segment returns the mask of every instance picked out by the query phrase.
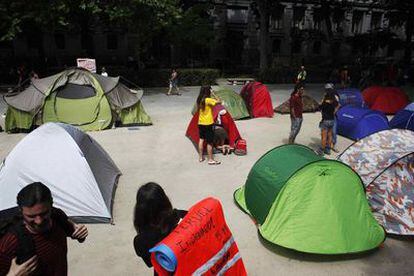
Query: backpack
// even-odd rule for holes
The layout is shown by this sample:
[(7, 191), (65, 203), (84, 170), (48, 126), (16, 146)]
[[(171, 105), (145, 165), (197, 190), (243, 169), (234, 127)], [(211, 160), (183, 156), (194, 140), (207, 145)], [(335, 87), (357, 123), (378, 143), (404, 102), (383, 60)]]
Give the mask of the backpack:
[(246, 140), (242, 139), (238, 139), (236, 143), (234, 153), (237, 155), (246, 155), (247, 153), (247, 145)]
[[(0, 239), (9, 232), (15, 235), (18, 241), (18, 245), (16, 249), (16, 263), (21, 264), (26, 261), (32, 257), (36, 254), (34, 241), (32, 237), (25, 228), (21, 214), (17, 214), (12, 217), (7, 219), (0, 220)], [(59, 225), (63, 229), (67, 236), (71, 236), (74, 231), (73, 225), (68, 221), (68, 218), (65, 213), (61, 210), (57, 208), (52, 207), (51, 215), (51, 219)]]

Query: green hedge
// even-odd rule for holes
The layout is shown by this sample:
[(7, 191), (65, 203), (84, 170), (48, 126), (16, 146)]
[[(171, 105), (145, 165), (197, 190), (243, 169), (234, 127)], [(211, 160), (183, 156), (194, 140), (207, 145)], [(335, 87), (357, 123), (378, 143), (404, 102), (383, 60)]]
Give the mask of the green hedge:
[[(169, 85), (169, 78), (171, 74), (171, 69), (148, 69), (140, 71), (136, 71), (125, 67), (109, 67), (108, 65), (107, 70), (110, 76), (121, 76), (132, 82), (137, 84), (142, 87), (163, 87)], [(216, 79), (220, 77), (220, 70), (217, 69), (205, 68), (187, 69), (183, 69), (177, 68), (178, 76), (178, 86), (190, 86), (211, 85), (216, 83)]]

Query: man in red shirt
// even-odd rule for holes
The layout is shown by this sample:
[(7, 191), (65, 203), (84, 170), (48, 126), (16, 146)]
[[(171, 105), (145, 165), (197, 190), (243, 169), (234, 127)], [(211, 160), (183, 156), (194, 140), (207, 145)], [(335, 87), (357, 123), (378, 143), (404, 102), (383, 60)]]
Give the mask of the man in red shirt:
[(289, 137), (289, 143), (291, 144), (295, 142), (295, 139), (299, 132), (300, 131), (303, 119), (302, 115), (303, 111), (303, 104), (302, 97), (304, 90), (304, 86), (301, 84), (297, 84), (294, 89), (292, 93), (289, 101), (290, 107), (291, 129), (291, 131)]
[(64, 276), (67, 275), (67, 237), (83, 242), (88, 234), (87, 228), (83, 225), (76, 224), (69, 220), (65, 213), (61, 210), (52, 207), (53, 201), (50, 190), (43, 183), (37, 182), (26, 186), (17, 194), (17, 204), (19, 208), (21, 216), (16, 217), (9, 231), (0, 238), (0, 275), (32, 275)]

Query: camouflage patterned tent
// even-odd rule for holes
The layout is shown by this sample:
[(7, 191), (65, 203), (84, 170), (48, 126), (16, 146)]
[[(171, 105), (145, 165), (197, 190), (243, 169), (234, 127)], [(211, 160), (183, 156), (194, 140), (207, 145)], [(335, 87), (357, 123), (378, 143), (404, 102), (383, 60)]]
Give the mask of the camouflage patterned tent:
[(388, 233), (403, 235), (414, 235), (414, 138), (414, 132), (409, 130), (397, 129), (381, 131), (364, 138), (353, 144), (340, 155), (338, 159), (352, 167), (360, 176), (364, 183), (368, 199), (375, 217), (384, 227)]
[[(318, 111), (319, 107), (319, 103), (314, 99), (308, 95), (303, 95), (303, 112), (314, 112)], [(274, 109), (275, 112), (279, 113), (286, 114), (290, 113), (289, 99)]]

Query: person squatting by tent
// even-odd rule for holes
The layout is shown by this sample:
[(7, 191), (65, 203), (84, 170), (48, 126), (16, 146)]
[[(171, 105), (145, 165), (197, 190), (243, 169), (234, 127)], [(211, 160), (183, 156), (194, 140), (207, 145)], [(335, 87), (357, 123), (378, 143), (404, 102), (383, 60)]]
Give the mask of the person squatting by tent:
[(203, 156), (204, 144), (205, 140), (207, 144), (208, 164), (211, 165), (217, 165), (222, 163), (213, 159), (213, 143), (214, 135), (213, 126), (214, 122), (213, 111), (213, 107), (221, 102), (213, 92), (211, 86), (203, 86), (200, 88), (200, 92), (196, 102), (197, 104), (199, 115), (198, 125), (199, 131), (199, 137), (200, 137), (198, 145), (199, 158), (199, 162), (203, 162), (205, 160)]
[(321, 145), (320, 154), (324, 153), (330, 155), (330, 149), (333, 144), (332, 139), (332, 135), (334, 124), (335, 118), (335, 114), (337, 110), (338, 104), (333, 93), (329, 92), (325, 94), (323, 99), (320, 105), (320, 109), (322, 114), (322, 119), (319, 125), (321, 132)]
[(67, 237), (83, 242), (88, 235), (88, 230), (84, 225), (76, 224), (70, 220), (62, 210), (53, 207), (53, 200), (50, 189), (40, 182), (35, 182), (24, 187), (17, 195), (17, 204), (19, 208), (19, 214), (15, 216), (11, 219), (2, 227), (0, 235), (0, 275), (11, 275), (42, 275), (46, 276), (67, 275), (68, 271), (67, 256)]
[(300, 83), (295, 86), (294, 90), (291, 94), (289, 102), (290, 108), (291, 127), (291, 131), (289, 137), (289, 143), (291, 144), (295, 142), (296, 137), (300, 131), (303, 120), (303, 105), (302, 96), (304, 92), (304, 86)]

